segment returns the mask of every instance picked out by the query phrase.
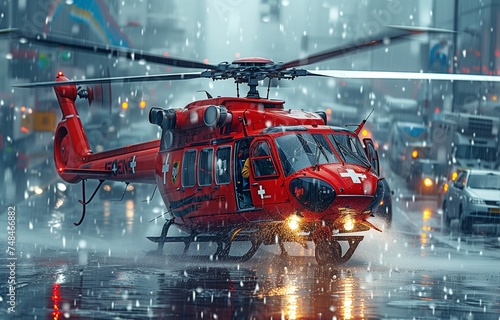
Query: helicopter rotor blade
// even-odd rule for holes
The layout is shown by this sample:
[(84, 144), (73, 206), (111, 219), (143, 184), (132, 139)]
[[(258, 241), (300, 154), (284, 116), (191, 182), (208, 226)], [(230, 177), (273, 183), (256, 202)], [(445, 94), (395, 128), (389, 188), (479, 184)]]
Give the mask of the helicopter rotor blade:
[(194, 72), (192, 73), (185, 73), (163, 74), (148, 75), (134, 76), (126, 76), (103, 78), (89, 79), (85, 79), (65, 81), (52, 81), (32, 83), (18, 84), (14, 84), (13, 87), (26, 88), (42, 87), (67, 85), (71, 84), (78, 85), (88, 84), (111, 83), (124, 83), (137, 82), (160, 81), (185, 80), (201, 78), (201, 72)]
[(307, 76), (320, 76), (344, 79), (376, 79), (399, 80), (418, 80), (451, 81), (468, 81), (472, 82), (476, 81), (487, 82), (500, 82), (500, 76), (477, 75), (463, 74), (438, 73), (408, 72), (397, 72), (375, 71), (360, 71), (338, 70), (307, 70)]
[(18, 38), (23, 41), (38, 43), (47, 46), (61, 46), (86, 52), (106, 55), (114, 57), (121, 57), (137, 61), (143, 61), (178, 67), (200, 69), (214, 69), (216, 66), (195, 61), (152, 54), (139, 50), (132, 49), (124, 47), (119, 47), (106, 45), (90, 42), (85, 40), (77, 41), (64, 37), (46, 34), (35, 34), (24, 32), (18, 29), (5, 29), (0, 30), (0, 34), (11, 35)]
[(298, 67), (308, 65), (344, 55), (358, 50), (371, 48), (385, 44), (391, 44), (400, 40), (404, 40), (409, 36), (427, 33), (454, 33), (454, 31), (434, 28), (396, 26), (387, 26), (394, 30), (367, 40), (358, 40), (339, 47), (330, 49), (284, 63), (279, 66), (283, 69)]

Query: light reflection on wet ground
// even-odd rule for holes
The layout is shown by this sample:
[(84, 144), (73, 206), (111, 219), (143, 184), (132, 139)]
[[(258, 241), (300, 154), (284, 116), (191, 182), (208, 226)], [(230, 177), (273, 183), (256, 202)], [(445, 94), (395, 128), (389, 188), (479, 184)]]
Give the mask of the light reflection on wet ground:
[(331, 319), (427, 318), (446, 319), (452, 318), (497, 319), (500, 312), (500, 301), (498, 295), (499, 274), (488, 273), (488, 268), (482, 267), (469, 271), (423, 268), (421, 263), (417, 263), (417, 268), (401, 268), (376, 265), (371, 266), (357, 260), (341, 268), (325, 268), (317, 266), (312, 257), (297, 257), (283, 258), (261, 251), (257, 257), (244, 264), (194, 263), (189, 259), (177, 259), (173, 262), (169, 256), (154, 257), (146, 256), (138, 260), (116, 257), (110, 257), (106, 254), (86, 252), (87, 261), (82, 265), (82, 252), (47, 249), (33, 255), (18, 267), (18, 302), (17, 317), (30, 318), (36, 315), (53, 319), (71, 318), (76, 319), (142, 318), (187, 319)]
[[(338, 268), (320, 268), (311, 255), (285, 258), (273, 254), (274, 250), (260, 250), (255, 258), (244, 264), (231, 263), (199, 262), (176, 256), (151, 256), (146, 253), (156, 247), (145, 239), (145, 235), (158, 235), (162, 223), (150, 223), (152, 207), (144, 207), (139, 200), (118, 202), (106, 200), (95, 202), (82, 226), (74, 228), (73, 223), (79, 219), (80, 207), (64, 205), (57, 209), (45, 209), (41, 203), (32, 202), (18, 207), (19, 235), (19, 262), (17, 270), (17, 318), (77, 319), (147, 319), (151, 318), (180, 319), (409, 319), (498, 319), (500, 313), (498, 255), (496, 248), (478, 244), (481, 236), (469, 237), (467, 242), (454, 235), (441, 232), (440, 218), (435, 209), (423, 203), (410, 202), (401, 206), (407, 215), (397, 210), (392, 229), (381, 233), (368, 233), (351, 261)], [(0, 284), (1, 296), (6, 297), (6, 281)], [(0, 316), (7, 316), (3, 297)], [(3, 279), (7, 269), (1, 269), (0, 273)]]

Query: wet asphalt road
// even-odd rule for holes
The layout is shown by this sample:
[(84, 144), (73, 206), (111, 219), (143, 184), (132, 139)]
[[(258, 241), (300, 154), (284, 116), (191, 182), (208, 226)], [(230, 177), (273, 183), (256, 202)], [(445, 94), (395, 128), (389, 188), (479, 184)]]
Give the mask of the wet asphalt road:
[[(500, 319), (500, 257), (498, 235), (481, 232), (470, 236), (463, 235), (454, 228), (450, 231), (442, 230), (441, 217), (433, 200), (414, 199), (396, 188), (394, 199), (394, 219), (392, 227), (381, 233), (375, 231), (367, 233), (351, 260), (344, 265), (334, 268), (319, 267), (315, 262), (312, 249), (288, 246), (290, 257), (280, 257), (277, 246), (261, 247), (255, 257), (244, 263), (223, 263), (211, 261), (199, 261), (179, 256), (183, 247), (170, 246), (163, 256), (147, 254), (157, 247), (144, 237), (160, 235), (163, 220), (149, 221), (162, 214), (159, 198), (148, 203), (140, 201), (152, 192), (152, 187), (139, 189), (137, 199), (119, 202), (97, 199), (88, 207), (86, 220), (78, 228), (72, 224), (80, 219), (79, 188), (72, 188), (61, 207), (55, 210), (43, 195), (18, 204), (15, 209), (15, 255), (9, 255), (8, 234), (3, 241), (5, 250), (0, 271), (0, 318), (39, 319), (141, 319), (155, 318), (172, 319), (456, 319)], [(0, 217), (2, 229), (7, 230), (9, 211), (3, 207)], [(15, 279), (15, 296), (9, 285), (9, 279)], [(200, 253), (216, 249), (208, 247), (200, 247)], [(14, 278), (9, 265), (15, 261)], [(374, 220), (381, 227), (382, 221)], [(15, 303), (12, 310), (12, 295)]]

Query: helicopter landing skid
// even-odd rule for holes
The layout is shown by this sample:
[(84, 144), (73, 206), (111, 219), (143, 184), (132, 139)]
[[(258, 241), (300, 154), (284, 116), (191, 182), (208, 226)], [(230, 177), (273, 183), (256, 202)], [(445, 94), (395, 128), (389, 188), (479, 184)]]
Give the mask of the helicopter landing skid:
[[(167, 236), (168, 230), (173, 224), (172, 220), (168, 220), (163, 226), (161, 235), (158, 237), (147, 237), (149, 240), (158, 244), (157, 252), (162, 252), (165, 243), (184, 243), (184, 250), (183, 254), (186, 255), (192, 243), (208, 243), (212, 242), (217, 244), (217, 250), (213, 255), (207, 256), (197, 255), (192, 258), (203, 260), (243, 262), (248, 261), (256, 253), (263, 241), (253, 234), (245, 233), (240, 232), (244, 230), (240, 228), (233, 230), (230, 236), (218, 234), (208, 235), (193, 233), (187, 236)], [(244, 241), (252, 243), (250, 247), (243, 255), (235, 256), (230, 254), (231, 244), (236, 241)]]
[[(315, 258), (319, 265), (340, 265), (348, 261), (351, 257), (361, 241), (363, 240), (364, 236), (333, 236), (328, 239), (321, 240), (315, 239)], [(344, 241), (348, 243), (348, 248), (346, 252), (342, 256), (342, 248), (340, 244), (341, 241)]]
[[(192, 243), (217, 243), (217, 248), (214, 254), (209, 256), (199, 255), (189, 255), (190, 258), (201, 260), (218, 261), (245, 262), (252, 258), (262, 244), (276, 243), (266, 238), (266, 229), (261, 230), (261, 232), (242, 228), (235, 229), (228, 233), (206, 234), (193, 233), (186, 236), (167, 236), (170, 227), (174, 224), (172, 220), (167, 220), (164, 225), (160, 236), (156, 237), (146, 237), (151, 241), (157, 243), (158, 247), (155, 253), (162, 253), (165, 243), (184, 243), (184, 249), (183, 253), (186, 257)], [(319, 265), (340, 265), (346, 262), (350, 259), (360, 243), (364, 238), (364, 236), (339, 235), (326, 237), (314, 237), (310, 234), (306, 235), (293, 237), (280, 237), (279, 242), (282, 256), (288, 256), (282, 242), (295, 242), (307, 247), (306, 241), (313, 241), (315, 244), (315, 259)], [(250, 242), (251, 246), (246, 252), (240, 255), (231, 255), (231, 247), (234, 242)], [(346, 242), (348, 246), (344, 254), (340, 242)]]

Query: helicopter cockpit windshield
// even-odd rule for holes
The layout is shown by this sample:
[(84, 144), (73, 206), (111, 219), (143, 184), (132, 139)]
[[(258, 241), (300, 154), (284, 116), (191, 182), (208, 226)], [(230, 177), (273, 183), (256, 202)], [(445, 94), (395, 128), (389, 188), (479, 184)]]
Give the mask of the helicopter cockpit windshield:
[[(346, 134), (330, 134), (326, 137), (322, 134), (298, 133), (290, 133), (276, 138), (275, 140), (279, 156), (286, 176), (308, 167), (331, 163), (339, 163), (340, 161), (337, 155), (340, 155), (342, 162), (361, 165), (365, 167), (370, 167), (359, 140)], [(332, 150), (335, 148), (336, 153)], [(331, 145), (328, 142), (330, 139)]]
[(361, 143), (357, 137), (352, 136), (345, 134), (327, 134), (330, 141), (335, 147), (338, 153), (341, 155), (343, 162), (347, 163), (352, 164), (360, 165), (367, 168), (371, 168), (371, 165), (367, 158)]

